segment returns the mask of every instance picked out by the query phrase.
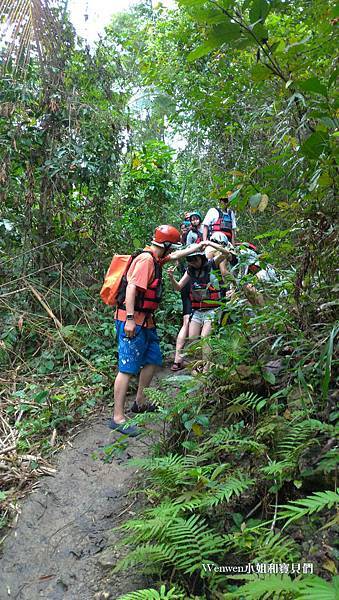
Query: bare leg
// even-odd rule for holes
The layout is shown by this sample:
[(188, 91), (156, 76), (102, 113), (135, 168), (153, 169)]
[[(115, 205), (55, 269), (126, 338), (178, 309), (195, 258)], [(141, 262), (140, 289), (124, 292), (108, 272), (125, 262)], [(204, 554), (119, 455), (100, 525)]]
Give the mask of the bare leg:
[(124, 423), (126, 420), (125, 411), (124, 413), (126, 396), (128, 389), (129, 383), (131, 375), (126, 373), (119, 372), (115, 380), (114, 387), (114, 419), (115, 423)]
[(189, 325), (189, 339), (199, 339), (201, 331), (201, 324), (197, 322), (192, 320)]
[(175, 355), (174, 362), (179, 363), (181, 362), (183, 357), (181, 353), (184, 347), (188, 333), (189, 325), (189, 321), (190, 315), (183, 315), (183, 321), (182, 326), (178, 334), (176, 342), (176, 351)]
[(156, 365), (149, 364), (142, 368), (139, 379), (139, 383), (136, 398), (136, 403), (140, 406), (145, 403), (144, 388), (149, 386), (153, 377), (154, 373), (156, 369)]
[[(191, 320), (190, 324), (189, 325), (189, 340), (191, 341), (195, 341), (199, 339), (200, 338), (201, 328), (201, 324), (195, 321)], [(193, 368), (192, 374), (196, 374), (198, 370), (194, 369)]]

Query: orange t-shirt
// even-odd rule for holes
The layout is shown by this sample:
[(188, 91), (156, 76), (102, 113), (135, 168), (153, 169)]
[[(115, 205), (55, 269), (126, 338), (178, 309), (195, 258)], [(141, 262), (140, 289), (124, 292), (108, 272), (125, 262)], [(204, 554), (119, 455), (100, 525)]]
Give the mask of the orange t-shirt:
[[(153, 256), (148, 252), (143, 252), (134, 259), (127, 273), (127, 282), (134, 284), (139, 291), (145, 292), (149, 284), (153, 281), (155, 273), (154, 272), (154, 263)], [(135, 324), (142, 325), (149, 328), (155, 326), (152, 314), (136, 311), (134, 313)], [(116, 309), (115, 318), (122, 321), (126, 321), (126, 311), (122, 309)], [(147, 246), (144, 250), (150, 250)], [(161, 264), (161, 260), (157, 261)]]

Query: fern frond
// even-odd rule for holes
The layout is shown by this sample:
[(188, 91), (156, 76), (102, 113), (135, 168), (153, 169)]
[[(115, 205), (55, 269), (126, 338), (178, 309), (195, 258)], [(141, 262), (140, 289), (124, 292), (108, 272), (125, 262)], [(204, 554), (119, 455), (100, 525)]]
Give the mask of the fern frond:
[(183, 600), (185, 597), (183, 593), (179, 591), (176, 587), (172, 587), (170, 590), (166, 591), (166, 586), (162, 585), (159, 591), (152, 589), (146, 589), (135, 591), (119, 597), (117, 600)]
[(271, 598), (277, 599), (290, 597), (294, 596), (281, 596), (283, 592), (294, 594), (297, 592), (297, 582), (293, 580), (287, 575), (283, 574), (284, 575), (267, 575), (263, 578), (255, 575), (244, 575), (232, 576), (232, 579), (246, 579), (247, 583), (239, 587), (236, 592), (227, 593), (223, 596), (224, 600), (237, 600), (241, 598), (245, 600), (267, 600)]
[(257, 563), (281, 563), (288, 562), (286, 563), (294, 562), (299, 558), (299, 554), (297, 546), (293, 539), (282, 535), (280, 532), (275, 534), (270, 530), (263, 535), (259, 532), (260, 534), (257, 541), (256, 548), (254, 550), (252, 562)]
[(258, 413), (266, 404), (266, 399), (252, 392), (248, 391), (241, 394), (234, 400), (235, 403), (244, 406), (248, 410), (257, 410)]
[(214, 457), (216, 453), (225, 452), (235, 452), (246, 451), (261, 454), (268, 450), (265, 445), (254, 440), (253, 437), (247, 437), (244, 433), (244, 425), (240, 423), (230, 425), (228, 428), (221, 428), (213, 435), (209, 438), (205, 444), (201, 447), (200, 452), (207, 452), (210, 448)]
[(248, 410), (247, 407), (241, 404), (237, 403), (233, 403), (227, 407), (226, 411), (228, 416), (230, 417), (239, 416), (246, 412)]
[(207, 506), (215, 506), (223, 502), (228, 502), (232, 496), (238, 497), (252, 485), (256, 482), (254, 480), (239, 473), (237, 477), (231, 477), (224, 483), (218, 484), (218, 487), (213, 488), (207, 497), (205, 502)]
[(291, 421), (289, 424), (288, 431), (284, 435), (283, 439), (278, 443), (276, 451), (278, 456), (286, 460), (297, 459), (304, 448), (314, 443), (315, 444), (314, 433), (318, 431), (327, 431), (327, 425), (315, 419), (306, 419), (299, 422)]
[(317, 576), (310, 576), (298, 583), (298, 600), (337, 600), (339, 596), (339, 577), (337, 576), (332, 579), (332, 582), (328, 582)]
[(192, 573), (196, 570), (200, 569), (202, 563), (212, 559), (212, 557), (222, 553), (224, 549), (224, 541), (223, 537), (213, 531), (199, 515), (192, 515), (188, 520), (180, 519), (169, 527), (166, 532), (166, 536), (175, 554), (175, 559), (174, 566), (186, 573)]
[(310, 575), (303, 579), (298, 578), (292, 579), (287, 575), (267, 575), (264, 577), (259, 577), (255, 575), (241, 575), (229, 576), (230, 578), (240, 580), (247, 580), (247, 583), (237, 588), (236, 592), (227, 593), (223, 595), (223, 600), (239, 600), (239, 598), (246, 600), (265, 600), (274, 599), (278, 600), (295, 598), (297, 600), (337, 600), (339, 589), (339, 577), (334, 577), (332, 583), (325, 581), (319, 577)]
[(123, 542), (124, 544), (145, 542), (151, 540), (157, 539), (161, 540), (163, 532), (165, 531), (177, 516), (181, 509), (181, 506), (176, 506), (174, 503), (164, 502), (163, 503), (146, 511), (142, 519), (131, 519), (124, 524), (121, 529), (131, 532), (127, 539), (125, 538)]
[(320, 472), (329, 473), (337, 468), (339, 461), (339, 451), (337, 448), (333, 448), (324, 454), (322, 458), (317, 465), (316, 472)]
[(326, 508), (331, 508), (339, 503), (339, 493), (331, 491), (325, 491), (321, 492), (316, 492), (312, 495), (299, 500), (293, 501), (286, 505), (280, 505), (281, 511), (278, 512), (278, 519), (288, 519), (284, 527), (285, 527), (293, 521), (297, 520), (303, 517), (325, 509)]
[(260, 471), (265, 475), (276, 478), (281, 476), (295, 469), (298, 463), (294, 462), (285, 460), (281, 461), (272, 460), (269, 465), (260, 468)]
[(164, 457), (148, 459), (135, 459), (132, 464), (142, 469), (151, 473), (151, 478), (154, 483), (158, 484), (165, 488), (172, 488), (177, 486), (182, 480), (182, 472), (196, 463), (196, 460), (189, 457), (175, 454), (170, 454)]
[[(154, 573), (159, 572), (161, 566), (165, 566), (171, 564), (175, 564), (174, 562), (175, 550), (166, 544), (155, 544), (147, 543), (139, 546), (135, 549), (130, 551), (126, 556), (119, 560), (113, 570), (113, 572), (118, 572), (123, 571), (138, 565), (143, 565), (143, 572)], [(147, 569), (144, 568), (146, 564)]]

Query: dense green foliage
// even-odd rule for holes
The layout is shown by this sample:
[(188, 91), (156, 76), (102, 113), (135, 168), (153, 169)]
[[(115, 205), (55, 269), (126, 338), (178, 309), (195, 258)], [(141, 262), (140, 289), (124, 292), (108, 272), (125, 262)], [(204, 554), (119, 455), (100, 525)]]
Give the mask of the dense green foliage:
[[(238, 214), (239, 239), (254, 241), (260, 247), (262, 264), (273, 263), (281, 278), (263, 289), (266, 305), (249, 309), (241, 284), (224, 309), (224, 318), (210, 340), (212, 351), (209, 376), (171, 378), (163, 389), (148, 392), (161, 409), (155, 418), (165, 426), (153, 456), (139, 463), (146, 476), (144, 515), (126, 522), (123, 539), (131, 548), (116, 569), (139, 567), (154, 578), (153, 589), (130, 593), (123, 598), (335, 598), (337, 591), (334, 542), (338, 452), (335, 447), (337, 413), (334, 377), (336, 327), (335, 316), (337, 121), (335, 34), (338, 16), (333, 2), (300, 0), (180, 0), (175, 11), (142, 3), (114, 18), (93, 53), (76, 41), (67, 20), (62, 24), (66, 50), (51, 67), (47, 84), (33, 57), (21, 78), (8, 71), (0, 87), (0, 303), (1, 309), (0, 378), (5, 419), (16, 435), (16, 452), (51, 452), (54, 431), (61, 436), (100, 400), (110, 401), (115, 359), (112, 312), (97, 301), (102, 278), (112, 253), (133, 251), (149, 240), (154, 226), (163, 221), (179, 226), (184, 210), (196, 207), (206, 212), (221, 191), (233, 190), (231, 202)], [(167, 288), (158, 321), (164, 351), (170, 353), (180, 319), (180, 297)], [(257, 574), (256, 564), (314, 564), (315, 575), (279, 570)], [(228, 576), (216, 566), (250, 564), (254, 572)], [(1, 494), (5, 514), (15, 493), (7, 482)], [(188, 350), (197, 367), (201, 347), (199, 343)]]

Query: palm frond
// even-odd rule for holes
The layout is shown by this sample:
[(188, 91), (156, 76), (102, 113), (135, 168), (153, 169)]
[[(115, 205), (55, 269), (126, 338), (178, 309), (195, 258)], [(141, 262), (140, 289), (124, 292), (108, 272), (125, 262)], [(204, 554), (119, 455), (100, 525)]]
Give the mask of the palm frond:
[(31, 57), (36, 57), (43, 71), (55, 66), (58, 52), (62, 44), (62, 28), (60, 23), (53, 13), (52, 5), (57, 6), (56, 0), (18, 0), (14, 1), (0, 0), (0, 46), (3, 50), (2, 65), (2, 72), (9, 71), (13, 74), (17, 72), (25, 72)]

